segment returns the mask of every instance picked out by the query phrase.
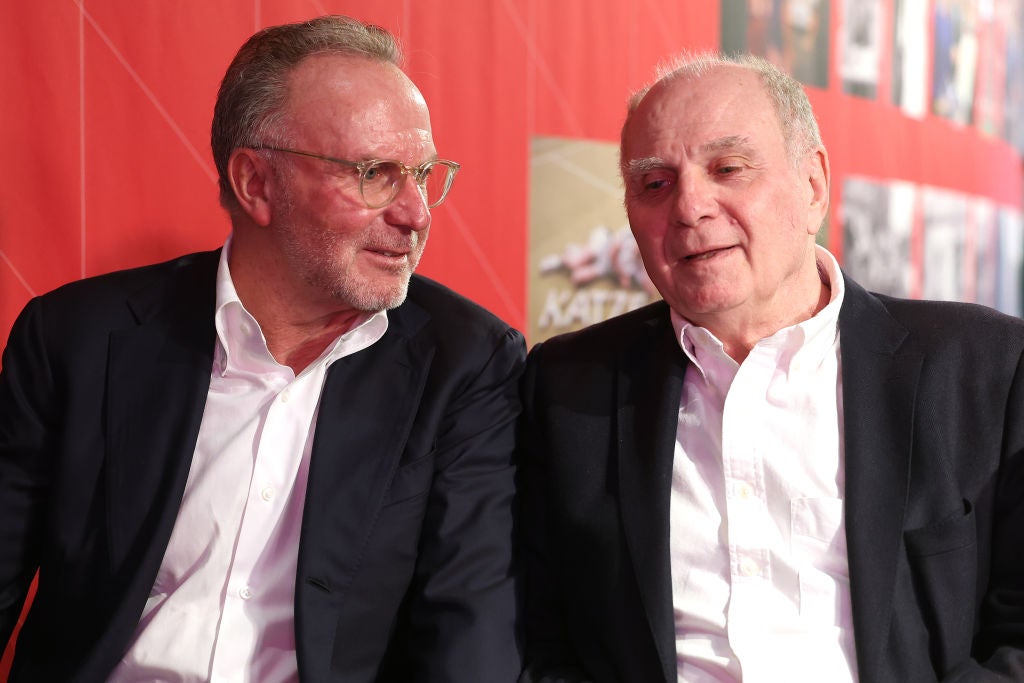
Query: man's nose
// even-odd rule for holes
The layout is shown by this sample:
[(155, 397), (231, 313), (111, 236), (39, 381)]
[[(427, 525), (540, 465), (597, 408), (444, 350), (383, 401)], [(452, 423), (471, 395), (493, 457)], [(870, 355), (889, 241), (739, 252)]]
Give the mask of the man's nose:
[(414, 230), (424, 230), (430, 225), (430, 213), (427, 207), (425, 193), (410, 173), (400, 180), (400, 187), (394, 198), (387, 208), (389, 222), (406, 226)]
[(679, 223), (686, 226), (696, 226), (704, 219), (713, 217), (717, 209), (717, 201), (715, 197), (715, 185), (706, 174), (690, 171), (686, 171), (679, 175), (673, 209), (674, 218)]

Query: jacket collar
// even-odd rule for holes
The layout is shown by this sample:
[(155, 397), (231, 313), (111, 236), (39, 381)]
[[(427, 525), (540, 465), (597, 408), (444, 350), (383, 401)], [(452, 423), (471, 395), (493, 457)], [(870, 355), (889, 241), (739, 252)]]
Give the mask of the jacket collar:
[(687, 361), (674, 337), (667, 304), (651, 308), (653, 315), (644, 321), (645, 333), (620, 353), (616, 378), (616, 429), (618, 436), (618, 464), (621, 487), (620, 513), (635, 575), (667, 683), (674, 683), (677, 677), (669, 543), (669, 506), (674, 448), (679, 406)]
[(906, 342), (909, 331), (892, 318), (882, 301), (847, 278), (847, 294), (839, 320), (843, 388), (845, 461), (846, 465), (846, 527), (851, 594), (858, 667), (862, 680), (878, 679), (890, 627), (894, 587), (908, 493), (915, 397), (923, 358)]

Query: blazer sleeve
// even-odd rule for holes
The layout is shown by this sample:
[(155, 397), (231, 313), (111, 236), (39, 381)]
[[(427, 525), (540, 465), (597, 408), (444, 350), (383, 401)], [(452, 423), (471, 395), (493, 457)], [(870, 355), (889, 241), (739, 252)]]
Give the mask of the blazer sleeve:
[(542, 345), (538, 343), (531, 352), (522, 384), (524, 406), (519, 429), (521, 512), (521, 544), (524, 570), (525, 592), (524, 626), (525, 632), (525, 667), (519, 683), (586, 683), (591, 680), (578, 663), (569, 642), (564, 607), (560, 599), (559, 581), (549, 545), (550, 539), (547, 528), (546, 502), (549, 495), (545, 470), (546, 456), (540, 418), (534, 399), (537, 387)]
[(948, 683), (978, 683), (992, 681), (1024, 681), (1024, 429), (1024, 356), (1020, 356), (1007, 400), (1003, 422), (1005, 429), (999, 478), (996, 486), (990, 556), (991, 568), (988, 588), (982, 603), (979, 628), (972, 649), (973, 658), (957, 667), (942, 680)]
[(29, 303), (18, 317), (11, 331), (0, 369), (0, 644), (8, 641), (17, 621), (39, 561), (39, 542), (42, 537), (43, 502), (47, 492), (47, 476), (54, 445), (61, 434), (53, 415), (54, 380), (47, 358), (42, 330), (42, 303), (37, 299)]
[(525, 341), (519, 332), (508, 328), (485, 363), (448, 403), (435, 446), (435, 472), (426, 507), (407, 621), (411, 630), (406, 661), (414, 670), (395, 678), (413, 681), (445, 681), (451, 683), (512, 683), (521, 671), (520, 643), (517, 633), (517, 589), (513, 561), (513, 520), (515, 488), (514, 445), (515, 425), (520, 409), (518, 383), (525, 359)]

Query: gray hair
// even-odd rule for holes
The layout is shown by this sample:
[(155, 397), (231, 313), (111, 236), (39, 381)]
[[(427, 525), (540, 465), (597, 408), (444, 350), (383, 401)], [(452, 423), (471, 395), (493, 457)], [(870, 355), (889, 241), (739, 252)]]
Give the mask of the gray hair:
[(401, 67), (402, 51), (395, 37), (386, 30), (342, 15), (327, 15), (307, 21), (265, 28), (250, 37), (240, 49), (226, 71), (218, 92), (211, 129), (211, 146), (219, 178), (220, 203), (229, 210), (238, 206), (228, 178), (227, 167), (230, 155), (235, 148), (286, 144), (285, 134), (279, 127), (287, 94), (288, 78), (292, 70), (307, 57), (324, 53), (363, 56), (369, 59)]
[(707, 53), (690, 54), (685, 53), (658, 67), (655, 81), (637, 91), (629, 98), (626, 117), (621, 133), (624, 144), (627, 128), (637, 108), (652, 88), (678, 78), (704, 75), (718, 67), (733, 65), (749, 69), (757, 74), (772, 103), (784, 137), (790, 159), (795, 161), (823, 144), (815, 116), (803, 87), (798, 81), (764, 58), (749, 54), (730, 55)]

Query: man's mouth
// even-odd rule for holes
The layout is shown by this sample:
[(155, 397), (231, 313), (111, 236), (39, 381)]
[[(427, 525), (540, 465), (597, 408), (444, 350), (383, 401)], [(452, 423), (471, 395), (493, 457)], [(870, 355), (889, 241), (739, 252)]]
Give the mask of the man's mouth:
[(732, 249), (734, 246), (727, 246), (725, 247), (712, 248), (701, 252), (685, 256), (684, 259), (687, 261), (694, 261), (705, 260), (724, 253)]
[(382, 249), (371, 249), (367, 249), (373, 253), (385, 256), (395, 258), (402, 257), (406, 256), (408, 252), (402, 251), (394, 251)]

